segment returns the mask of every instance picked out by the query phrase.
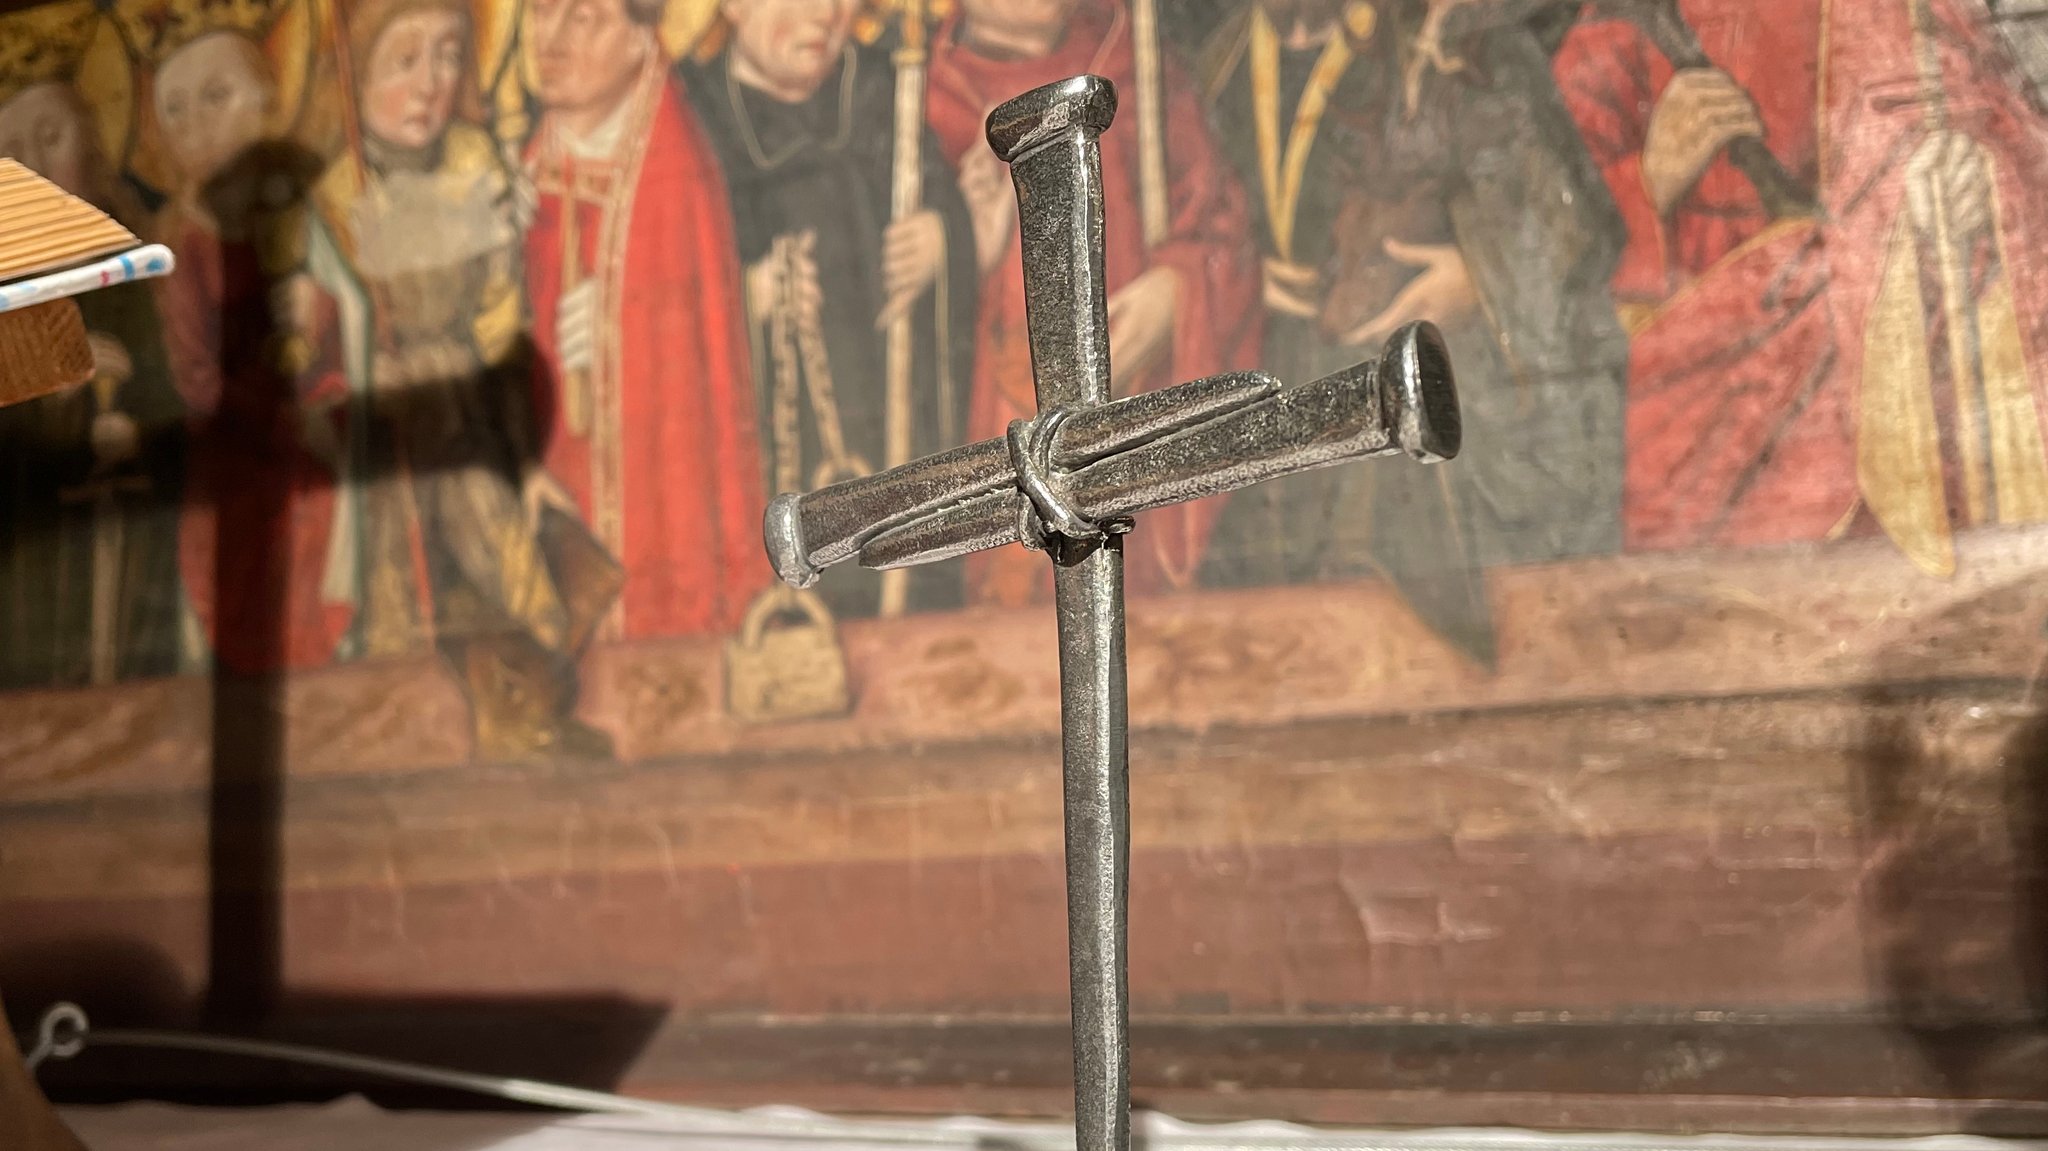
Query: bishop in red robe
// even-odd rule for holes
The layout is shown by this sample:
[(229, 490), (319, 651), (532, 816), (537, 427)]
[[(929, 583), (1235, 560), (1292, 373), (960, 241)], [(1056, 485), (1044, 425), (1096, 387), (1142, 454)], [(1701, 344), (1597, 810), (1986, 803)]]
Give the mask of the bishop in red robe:
[(545, 468), (626, 570), (623, 590), (609, 634), (630, 639), (731, 630), (770, 577), (758, 535), (764, 497), (732, 221), (719, 167), (653, 36), (660, 6), (624, 0), (540, 0), (533, 7), (541, 97), (546, 110), (527, 158), (540, 203), (526, 240), (528, 289), (539, 360), (537, 406)]
[[(1170, 60), (1164, 74), (1168, 225), (1164, 239), (1147, 249), (1141, 223), (1138, 133), (1134, 121), (1104, 134), (1101, 144), (1112, 356), (1118, 394), (1146, 390), (1224, 371), (1255, 367), (1261, 333), (1260, 276), (1245, 194), (1212, 139), (1195, 86)], [(1000, 436), (1011, 421), (1037, 411), (1026, 326), (1020, 245), (1008, 181), (985, 144), (984, 119), (996, 104), (1031, 88), (1083, 72), (1106, 76), (1126, 94), (1136, 93), (1136, 69), (1128, 13), (1112, 0), (967, 0), (936, 36), (930, 69), (929, 120), (957, 169), (972, 209), (983, 275), (968, 437)], [(1136, 593), (1191, 587), (1221, 501), (1211, 500), (1146, 514), (1128, 542), (1128, 586)], [(969, 599), (984, 603), (1017, 604), (1050, 599), (1050, 570), (1037, 556), (1001, 548), (968, 558)], [(1147, 325), (1143, 311), (1171, 324), (1150, 360), (1127, 334)], [(1119, 305), (1119, 293), (1135, 285), (1139, 288)], [(1128, 94), (1125, 116), (1136, 113)]]
[[(1629, 547), (1744, 546), (1882, 530), (1927, 571), (1953, 569), (1952, 531), (1963, 525), (2048, 519), (2048, 464), (2042, 451), (2040, 358), (2048, 332), (2040, 242), (2048, 232), (2048, 156), (2039, 119), (2000, 73), (2001, 52), (1979, 6), (1950, 0), (1891, 0), (1848, 6), (1804, 0), (1674, 0), (1714, 67), (1680, 71), (1639, 23), (1591, 8), (1558, 50), (1554, 72), (1627, 225), (1627, 244), (1611, 286), (1632, 330), (1624, 536)], [(1815, 212), (1774, 215), (1727, 150), (1740, 138), (1760, 139), (1791, 177), (1814, 192)]]

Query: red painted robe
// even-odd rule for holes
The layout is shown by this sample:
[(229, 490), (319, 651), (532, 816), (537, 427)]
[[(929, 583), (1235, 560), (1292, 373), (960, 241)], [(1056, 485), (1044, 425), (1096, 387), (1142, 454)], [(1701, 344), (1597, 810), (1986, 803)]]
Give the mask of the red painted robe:
[[(1659, 218), (1644, 189), (1640, 157), (1655, 104), (1674, 74), (1671, 64), (1630, 22), (1589, 16), (1572, 30), (1555, 58), (1556, 77), (1628, 226), (1627, 245), (1611, 285), (1632, 328), (1624, 521), (1628, 547), (1736, 546), (1819, 539), (1852, 526), (1861, 507), (1891, 490), (1945, 479), (1902, 476), (1868, 465), (1873, 437), (1891, 434), (1892, 415), (1865, 419), (1864, 403), (1895, 376), (1899, 365), (1865, 360), (1884, 254), (1903, 213), (1906, 162), (1929, 131), (1916, 63), (1910, 0), (1844, 5), (1808, 0), (1679, 0), (1709, 57), (1751, 94), (1766, 130), (1765, 143), (1794, 176), (1817, 190), (1819, 218), (1772, 221), (1748, 180), (1721, 154), (1668, 218)], [(1995, 244), (2017, 257), (2008, 267), (2021, 300), (2042, 303), (2037, 237), (2048, 216), (2040, 123), (1992, 68), (2000, 53), (1971, 6), (1927, 0), (1937, 22), (1943, 98), (1952, 126), (1977, 138), (1992, 157), (2002, 204)], [(1939, 571), (1943, 564), (1893, 526), (1880, 508), (1877, 520), (1923, 565)], [(2034, 307), (2026, 360), (2037, 364), (2041, 309)], [(1918, 448), (1924, 460), (1940, 456), (1940, 444)]]
[[(536, 406), (544, 464), (574, 495), (594, 532), (625, 564), (618, 634), (630, 638), (730, 630), (770, 578), (759, 536), (764, 497), (732, 221), (719, 167), (690, 110), (662, 67), (650, 67), (633, 97), (618, 145), (603, 159), (575, 155), (557, 127), (544, 121), (528, 156), (541, 200), (527, 239), (527, 281), (540, 364)], [(582, 379), (563, 378), (558, 363), (557, 307), (566, 275), (597, 280), (595, 353)], [(587, 388), (590, 413), (586, 427), (574, 428), (565, 404), (570, 387)]]
[(269, 288), (251, 244), (223, 242), (214, 228), (173, 206), (159, 220), (159, 237), (176, 255), (176, 271), (154, 283), (175, 385), (187, 406), (190, 437), (179, 547), (180, 570), (188, 598), (210, 638), (218, 664), (229, 672), (246, 675), (317, 666), (330, 662), (353, 614), (347, 604), (322, 600), (321, 591), (333, 522), (335, 497), (333, 472), (302, 445), (293, 388), (272, 363)]
[[(1178, 270), (1180, 287), (1171, 354), (1138, 385), (1143, 391), (1256, 364), (1262, 319), (1258, 258), (1252, 243), (1245, 195), (1211, 139), (1195, 87), (1171, 64), (1164, 77), (1170, 225), (1167, 239), (1148, 253), (1142, 239), (1136, 121), (1118, 125), (1101, 139), (1106, 228), (1106, 288), (1110, 295), (1153, 266)], [(984, 123), (992, 107), (1031, 88), (1083, 72), (1106, 76), (1126, 93), (1136, 91), (1134, 60), (1124, 8), (1102, 8), (1084, 0), (1055, 50), (1040, 60), (994, 60), (977, 54), (957, 40), (957, 24), (949, 24), (935, 37), (928, 104), (930, 121), (955, 167), (972, 148), (985, 148)], [(1013, 226), (1009, 248), (982, 283), (968, 436), (977, 440), (1003, 434), (1010, 421), (1036, 412), (1025, 316), (1020, 245)], [(1146, 514), (1127, 541), (1128, 587), (1142, 593), (1192, 585), (1220, 499)], [(978, 602), (1011, 604), (1050, 599), (1050, 570), (1043, 558), (1017, 548), (968, 557), (969, 596)]]

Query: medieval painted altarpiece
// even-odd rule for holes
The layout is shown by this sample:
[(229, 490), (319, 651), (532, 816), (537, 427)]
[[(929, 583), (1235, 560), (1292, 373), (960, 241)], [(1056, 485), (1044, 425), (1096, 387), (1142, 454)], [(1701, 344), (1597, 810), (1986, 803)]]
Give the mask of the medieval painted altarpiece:
[(1837, 1129), (2048, 1128), (2048, 472), (2048, 6), (2026, 0), (56, 0), (0, 15), (0, 149), (176, 254), (172, 276), (85, 297), (93, 385), (0, 412), (0, 982), (14, 1004), (76, 998), (106, 1022), (263, 1022), (293, 1037), (711, 1102), (1056, 1112), (1068, 1101), (1057, 672), (1044, 558), (1014, 547), (906, 572), (833, 571), (813, 590), (779, 588), (760, 545), (766, 500), (994, 436), (1035, 409), (1015, 195), (982, 130), (991, 107), (1031, 87), (1087, 71), (1118, 83), (1131, 121), (1102, 138), (1108, 336), (1116, 395), (1255, 366), (1296, 384), (1370, 357), (1408, 322), (1436, 322), (1458, 367), (1465, 453), (1440, 468), (1335, 468), (1139, 517), (1127, 542), (1132, 736), (1131, 976), (1138, 1100), (1182, 1113), (1345, 1121)]

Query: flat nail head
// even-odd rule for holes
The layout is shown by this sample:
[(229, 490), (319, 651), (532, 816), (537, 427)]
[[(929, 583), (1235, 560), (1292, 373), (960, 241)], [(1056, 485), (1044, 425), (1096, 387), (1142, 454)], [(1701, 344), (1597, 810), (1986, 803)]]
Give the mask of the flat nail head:
[(1104, 77), (1084, 74), (1035, 88), (1000, 105), (989, 115), (986, 127), (987, 137), (996, 155), (1007, 164), (1076, 127), (1090, 135), (1098, 135), (1111, 125), (1117, 109), (1117, 96), (1114, 84)]
[(1433, 463), (1456, 457), (1462, 446), (1462, 430), (1455, 381), (1448, 350), (1440, 330), (1426, 321), (1403, 326), (1387, 342), (1379, 363), (1378, 379), (1387, 428), (1396, 445), (1418, 462)]

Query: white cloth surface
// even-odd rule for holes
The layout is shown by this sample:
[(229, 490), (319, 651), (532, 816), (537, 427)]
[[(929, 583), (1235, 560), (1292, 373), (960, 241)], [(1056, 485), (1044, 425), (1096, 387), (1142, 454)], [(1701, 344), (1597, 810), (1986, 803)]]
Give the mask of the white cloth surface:
[[(65, 1108), (61, 1114), (93, 1151), (880, 1151), (942, 1147), (988, 1151), (1048, 1151), (1073, 1142), (1065, 1124), (960, 1118), (937, 1120), (840, 1120), (793, 1108), (762, 1108), (712, 1119), (679, 1116), (462, 1113), (382, 1110), (357, 1096), (327, 1104), (235, 1109), (195, 1108), (149, 1103)], [(1139, 1145), (1151, 1151), (1487, 1151), (2012, 1151), (2048, 1147), (2048, 1140), (2015, 1141), (1966, 1136), (1944, 1136), (1914, 1139), (1564, 1134), (1488, 1129), (1402, 1131), (1323, 1129), (1266, 1121), (1211, 1125), (1187, 1123), (1154, 1113), (1135, 1117)]]

